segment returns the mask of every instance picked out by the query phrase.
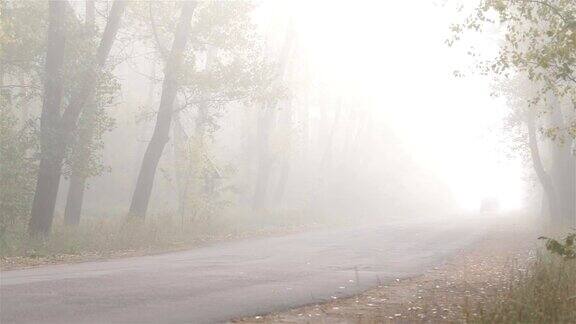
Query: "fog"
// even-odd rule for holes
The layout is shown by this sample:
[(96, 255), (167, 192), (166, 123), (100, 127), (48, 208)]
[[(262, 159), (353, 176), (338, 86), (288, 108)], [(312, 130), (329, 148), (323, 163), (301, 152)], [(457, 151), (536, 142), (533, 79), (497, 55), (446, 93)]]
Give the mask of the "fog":
[[(524, 206), (528, 188), (522, 163), (518, 157), (511, 155), (504, 130), (505, 104), (501, 98), (491, 98), (491, 78), (475, 75), (460, 79), (454, 76), (454, 71), (465, 68), (472, 60), (465, 55), (466, 45), (460, 45), (456, 50), (445, 45), (456, 12), (454, 6), (424, 1), (420, 3), (363, 3), (351, 9), (348, 3), (265, 2), (257, 4), (250, 16), (255, 26), (255, 37), (267, 60), (277, 62), (284, 57), (286, 66), (280, 77), (287, 93), (272, 108), (263, 108), (261, 104), (242, 100), (208, 103), (210, 129), (203, 153), (206, 159), (182, 155), (196, 154), (193, 142), (199, 116), (197, 105), (191, 105), (178, 112), (155, 177), (149, 212), (153, 214), (177, 214), (181, 198), (192, 200), (183, 217), (191, 217), (206, 209), (195, 195), (202, 195), (204, 168), (216, 169), (220, 177), (215, 184), (218, 197), (207, 197), (226, 205), (223, 209), (262, 213), (282, 212), (284, 218), (299, 213), (315, 213), (355, 219), (374, 218), (383, 220), (414, 216), (478, 212), (482, 199), (496, 197), (505, 210), (517, 210)], [(83, 211), (89, 217), (119, 217), (127, 211), (145, 149), (154, 128), (154, 115), (161, 97), (162, 64), (149, 56), (154, 49), (139, 42), (129, 42), (130, 56), (113, 69), (122, 88), (106, 112), (116, 121), (113, 129), (102, 136), (102, 165), (106, 169), (97, 177), (89, 179)], [(258, 145), (263, 140), (271, 160), (262, 198), (254, 197), (262, 163)], [(264, 109), (273, 109), (268, 133), (260, 135), (259, 120), (266, 118)], [(65, 210), (67, 185), (65, 178), (60, 190), (57, 212)], [(207, 70), (205, 48), (196, 52), (197, 70)], [(485, 35), (480, 41), (488, 47), (496, 47)], [(184, 96), (177, 96), (175, 107), (183, 105)], [(178, 136), (191, 143), (177, 144)], [(81, 3), (75, 3), (80, 16), (83, 9)], [(397, 12), (410, 12), (409, 19)], [(126, 56), (113, 50), (111, 55)], [(291, 42), (287, 54), (285, 42)], [(261, 199), (256, 208), (254, 199)]]
[[(554, 239), (576, 225), (576, 39), (575, 4), (564, 0), (526, 1), (459, 0), (366, 1), (258, 1), (0, 0), (0, 323), (130, 323), (313, 322), (499, 322), (558, 322), (574, 317), (574, 279), (572, 275), (575, 233), (558, 240)], [(537, 240), (546, 240), (537, 254)]]
[[(26, 160), (9, 160), (20, 166), (19, 195), (8, 222), (23, 230), (30, 223), (30, 233), (50, 233), (53, 221), (67, 224), (135, 218), (193, 228), (293, 226), (348, 224), (420, 217), (477, 215), (487, 202), (496, 203), (499, 217), (527, 210), (536, 215), (543, 209), (539, 179), (532, 166), (526, 130), (518, 116), (517, 94), (507, 89), (524, 75), (519, 70), (504, 76), (485, 72), (480, 66), (497, 58), (505, 48), (505, 30), (496, 22), (461, 35), (455, 27), (475, 13), (476, 2), (446, 1), (363, 2), (353, 5), (345, 1), (169, 2), (66, 2), (60, 10), (65, 23), (53, 22), (45, 2), (3, 3), (6, 34), (2, 82), (8, 96), (6, 113), (16, 125), (5, 134), (27, 132), (31, 141), (11, 147)], [(539, 123), (544, 168), (554, 166), (554, 144), (546, 136), (547, 119), (542, 117)], [(573, 112), (563, 107), (567, 122)], [(50, 22), (56, 31), (50, 34)]]

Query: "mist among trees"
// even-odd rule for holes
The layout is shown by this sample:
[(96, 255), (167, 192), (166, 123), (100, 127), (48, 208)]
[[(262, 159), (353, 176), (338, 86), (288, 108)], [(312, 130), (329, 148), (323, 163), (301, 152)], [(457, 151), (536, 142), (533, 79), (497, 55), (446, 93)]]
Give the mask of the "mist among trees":
[(576, 192), (576, 3), (568, 0), (306, 1), (259, 1), (0, 0), (0, 214), (1, 322), (217, 322), (332, 321), (371, 323), (395, 321), (420, 322), (550, 323), (575, 322)]
[[(394, 139), (393, 131), (381, 125), (382, 118), (361, 93), (338, 80), (327, 78), (312, 67), (293, 19), (287, 16), (280, 21), (261, 23), (257, 3), (238, 1), (227, 2), (31, 1), (2, 1), (2, 161), (2, 244), (27, 236), (44, 241), (56, 225), (74, 228), (85, 222), (119, 220), (137, 226), (151, 216), (182, 228), (225, 222), (256, 224), (270, 216), (272, 222), (299, 223), (305, 215), (314, 215), (312, 220), (373, 217), (380, 208), (391, 213), (410, 212), (414, 203), (439, 207), (443, 204), (427, 196), (436, 189), (409, 190), (421, 183), (432, 183), (434, 175), (424, 170), (419, 174), (412, 168), (420, 168)], [(372, 177), (383, 177), (388, 180), (373, 184)]]

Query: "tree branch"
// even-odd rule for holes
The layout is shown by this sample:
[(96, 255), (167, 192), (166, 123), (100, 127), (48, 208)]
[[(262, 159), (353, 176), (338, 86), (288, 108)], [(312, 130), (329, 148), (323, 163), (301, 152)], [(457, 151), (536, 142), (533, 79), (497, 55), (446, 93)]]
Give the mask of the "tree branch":
[(158, 51), (159, 51), (161, 56), (164, 61), (166, 60), (168, 56), (167, 54), (167, 50), (163, 47), (161, 43), (157, 32), (157, 28), (155, 22), (152, 11), (152, 5), (153, 1), (149, 1), (149, 11), (150, 21), (151, 27)]
[(519, 0), (522, 2), (532, 3), (539, 4), (543, 6), (547, 7), (550, 9), (563, 20), (565, 24), (569, 25), (574, 22), (572, 21), (571, 21), (562, 14), (562, 10), (559, 8), (551, 4), (547, 1), (541, 0)]

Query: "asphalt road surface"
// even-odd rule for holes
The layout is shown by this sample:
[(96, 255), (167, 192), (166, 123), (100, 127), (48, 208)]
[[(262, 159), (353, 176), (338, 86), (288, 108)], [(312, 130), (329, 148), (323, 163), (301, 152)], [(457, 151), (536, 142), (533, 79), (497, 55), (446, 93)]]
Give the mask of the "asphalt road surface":
[(417, 221), (413, 220), (348, 229), (317, 231), (271, 238), (263, 238), (221, 243), (185, 251), (159, 255), (35, 268), (2, 272), (0, 279), (0, 323), (204, 323), (223, 322), (239, 317), (273, 312), (339, 297), (350, 296), (389, 281), (416, 275), (440, 263), (458, 251), (471, 245), (484, 234), (485, 228), (480, 222), (448, 221)]

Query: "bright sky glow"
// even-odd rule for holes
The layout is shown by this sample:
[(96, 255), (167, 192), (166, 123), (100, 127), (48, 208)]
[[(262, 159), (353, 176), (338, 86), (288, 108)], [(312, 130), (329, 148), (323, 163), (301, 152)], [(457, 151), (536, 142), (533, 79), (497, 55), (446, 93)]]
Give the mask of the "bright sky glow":
[[(297, 12), (292, 19), (298, 34), (299, 49), (304, 51), (317, 78), (348, 90), (355, 89), (360, 97), (364, 97), (379, 118), (388, 120), (387, 125), (392, 125), (406, 149), (414, 154), (413, 158), (446, 181), (460, 207), (476, 211), (483, 197), (498, 197), (505, 210), (519, 208), (523, 201), (524, 187), (521, 162), (506, 156), (502, 126), (505, 111), (504, 100), (490, 97), (490, 78), (470, 75), (464, 78), (455, 78), (453, 72), (470, 66), (474, 62), (466, 54), (467, 48), (463, 45), (450, 49), (444, 42), (449, 34), (449, 26), (463, 16), (455, 11), (456, 4), (449, 2), (443, 6), (427, 0), (411, 1), (379, 1), (353, 2), (322, 1), (270, 2), (261, 9), (274, 11), (277, 17), (286, 17)], [(488, 55), (496, 50), (497, 40), (484, 37), (473, 42), (483, 44), (482, 51)], [(269, 33), (278, 33), (278, 24), (277, 20), (264, 22)]]

